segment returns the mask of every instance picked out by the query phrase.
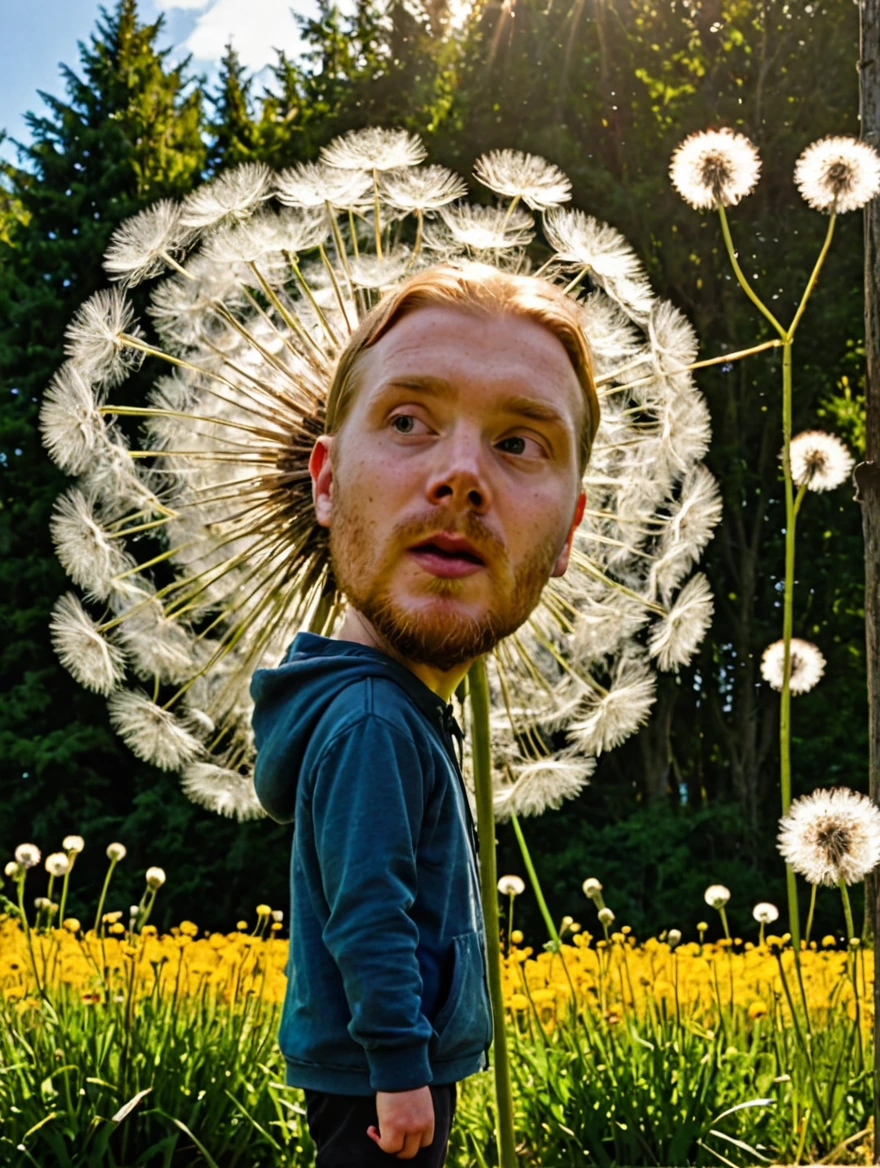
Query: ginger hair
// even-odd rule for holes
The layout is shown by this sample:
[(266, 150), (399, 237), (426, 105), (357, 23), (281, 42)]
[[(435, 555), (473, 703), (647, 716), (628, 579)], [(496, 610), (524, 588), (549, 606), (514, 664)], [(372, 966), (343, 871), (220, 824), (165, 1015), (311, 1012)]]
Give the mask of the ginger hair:
[(565, 348), (583, 391), (584, 415), (579, 448), (579, 468), (582, 476), (588, 463), (599, 420), (599, 405), (595, 385), (591, 352), (583, 329), (579, 306), (558, 287), (540, 278), (504, 272), (489, 265), (471, 262), (459, 265), (441, 263), (418, 272), (381, 299), (363, 318), (340, 355), (327, 398), (325, 432), (335, 434), (344, 423), (358, 390), (357, 365), (361, 352), (374, 344), (402, 317), (423, 307), (438, 305), (454, 307), (488, 315), (510, 314), (532, 320), (554, 334)]

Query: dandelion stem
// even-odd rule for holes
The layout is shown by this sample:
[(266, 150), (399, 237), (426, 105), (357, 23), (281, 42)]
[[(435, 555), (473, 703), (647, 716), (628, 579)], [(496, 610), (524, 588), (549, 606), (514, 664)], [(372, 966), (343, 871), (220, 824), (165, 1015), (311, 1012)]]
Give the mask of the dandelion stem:
[(95, 919), (94, 929), (97, 935), (107, 891), (117, 861), (111, 858), (110, 863), (104, 883), (99, 901)]
[(816, 901), (817, 891), (817, 885), (813, 883), (812, 888), (810, 903), (806, 925), (805, 936), (805, 946), (809, 947), (812, 926)]
[(839, 883), (842, 899), (847, 932), (847, 944), (856, 936), (854, 929), (852, 910), (847, 888), (845, 881), (842, 878)]
[(752, 288), (742, 271), (738, 262), (734, 248), (727, 218), (723, 205), (719, 203), (718, 210), (725, 243), (731, 263), (738, 281), (749, 298), (774, 327), (782, 339), (786, 339), (786, 331), (773, 314), (764, 304)]
[(805, 309), (808, 300), (815, 286), (821, 268), (823, 264), (832, 240), (836, 219), (836, 213), (832, 212), (829, 219), (829, 223), (824, 242), (815, 266), (806, 287), (802, 298), (788, 331), (789, 339), (793, 338), (796, 329)]
[(560, 945), (560, 939), (551, 915), (546, 904), (541, 888), (518, 818), (515, 813), (511, 813), (511, 820), (526, 868), (543, 918), (553, 947), (552, 951), (557, 952)]
[[(745, 349), (696, 362), (667, 371), (659, 375), (674, 376), (687, 371), (704, 368), (737, 360), (774, 348), (780, 347), (784, 342), (779, 338), (775, 338), (769, 341)], [(632, 381), (616, 385), (605, 396), (642, 384), (653, 381), (658, 377), (657, 373), (652, 373)], [(595, 380), (597, 388), (615, 379), (616, 373), (609, 373)], [(639, 365), (642, 361), (630, 363), (630, 367), (634, 364)], [(622, 368), (618, 372), (623, 372), (626, 367)]]
[(485, 660), (480, 657), (471, 667), (468, 676), (468, 687), (472, 718), (473, 765), (477, 810), (480, 862), (481, 897), (485, 921), (489, 988), (494, 1019), (493, 1055), (495, 1078), (496, 1110), (496, 1133), (501, 1168), (515, 1168), (517, 1161), (515, 1146), (513, 1100), (506, 1037), (499, 937), (494, 811), (493, 806), (488, 682)]

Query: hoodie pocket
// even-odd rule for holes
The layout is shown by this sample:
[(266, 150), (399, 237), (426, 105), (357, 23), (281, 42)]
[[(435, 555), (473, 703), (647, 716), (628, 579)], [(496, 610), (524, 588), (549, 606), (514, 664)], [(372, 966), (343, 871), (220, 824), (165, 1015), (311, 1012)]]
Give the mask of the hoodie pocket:
[(482, 946), (479, 933), (468, 932), (452, 938), (453, 958), (453, 970), (448, 997), (432, 1023), (434, 1034), (429, 1055), (439, 1061), (448, 1061), (474, 1054), (490, 1045), (492, 1037), (491, 1009), (484, 980)]

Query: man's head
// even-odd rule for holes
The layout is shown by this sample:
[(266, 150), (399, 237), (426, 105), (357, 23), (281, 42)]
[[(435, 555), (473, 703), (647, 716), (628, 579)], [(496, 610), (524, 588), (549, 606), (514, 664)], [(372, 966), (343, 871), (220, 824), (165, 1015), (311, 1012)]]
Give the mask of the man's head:
[(560, 290), (540, 279), (503, 273), (486, 265), (439, 265), (414, 276), (379, 303), (361, 322), (341, 357), (328, 398), (326, 435), (318, 440), (310, 462), (317, 521), (328, 528), (336, 582), (351, 603), (399, 656), (446, 672), (468, 663), (518, 628), (534, 608), (549, 577), (565, 572), (575, 529), (584, 510), (581, 480), (600, 417), (590, 357), (575, 304)]

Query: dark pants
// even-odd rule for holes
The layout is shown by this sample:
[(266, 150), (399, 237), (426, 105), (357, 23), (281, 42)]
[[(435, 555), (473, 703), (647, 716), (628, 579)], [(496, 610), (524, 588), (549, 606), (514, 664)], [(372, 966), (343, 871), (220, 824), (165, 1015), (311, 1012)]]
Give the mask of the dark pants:
[(456, 1104), (456, 1083), (439, 1086), (430, 1085), (435, 1117), (434, 1137), (430, 1146), (420, 1148), (413, 1158), (402, 1160), (394, 1153), (385, 1152), (366, 1134), (369, 1126), (379, 1127), (375, 1096), (337, 1095), (305, 1089), (308, 1125), (317, 1149), (316, 1168), (388, 1168), (395, 1163), (412, 1165), (416, 1168), (444, 1168), (447, 1146)]

